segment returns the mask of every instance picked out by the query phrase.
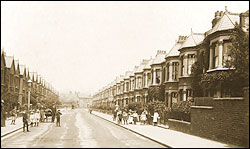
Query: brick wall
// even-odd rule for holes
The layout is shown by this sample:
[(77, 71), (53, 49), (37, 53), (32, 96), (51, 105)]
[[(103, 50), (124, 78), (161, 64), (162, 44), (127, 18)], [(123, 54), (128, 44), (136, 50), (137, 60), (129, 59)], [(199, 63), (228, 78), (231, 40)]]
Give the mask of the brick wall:
[[(195, 106), (191, 108), (191, 132), (192, 134), (227, 143), (239, 145), (249, 147), (249, 88), (245, 89), (244, 98), (214, 98), (208, 107), (208, 105), (202, 106), (203, 101), (195, 102), (200, 104)], [(194, 99), (197, 100), (199, 99)]]
[(185, 133), (189, 133), (190, 135), (190, 122), (188, 122), (172, 119), (168, 119), (168, 122), (169, 128), (175, 130), (180, 131)]

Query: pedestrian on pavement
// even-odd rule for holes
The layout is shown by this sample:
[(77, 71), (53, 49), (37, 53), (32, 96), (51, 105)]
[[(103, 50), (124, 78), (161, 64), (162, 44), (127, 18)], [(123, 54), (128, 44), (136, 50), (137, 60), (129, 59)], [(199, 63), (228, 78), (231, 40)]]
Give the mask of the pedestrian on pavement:
[(128, 124), (133, 124), (133, 113), (131, 109), (129, 109), (128, 116)]
[(138, 120), (138, 116), (137, 111), (134, 111), (133, 116), (133, 120), (135, 126)]
[(11, 112), (11, 118), (12, 120), (11, 125), (15, 125), (16, 117), (17, 119), (17, 114), (16, 105), (13, 110)]
[(37, 126), (39, 126), (40, 116), (40, 110), (38, 108), (35, 113), (35, 126), (39, 127)]
[(4, 100), (1, 100), (1, 127), (5, 127), (5, 116), (6, 118), (5, 113)]
[(44, 122), (45, 117), (45, 113), (43, 107), (42, 107), (40, 111), (40, 119), (41, 117), (40, 121), (43, 122)]
[(160, 118), (158, 112), (156, 110), (154, 113), (153, 120), (154, 126), (157, 126), (158, 120)]
[(147, 124), (150, 125), (152, 124), (152, 115), (150, 111), (149, 111), (147, 115)]
[(89, 113), (92, 114), (92, 108), (89, 108)]
[(26, 110), (25, 110), (23, 114), (23, 132), (25, 132), (25, 126), (27, 128), (27, 132), (29, 132), (28, 125), (28, 114)]
[(120, 109), (118, 113), (117, 112), (118, 118), (118, 124), (121, 124), (122, 120), (122, 111)]
[(52, 110), (52, 122), (54, 123), (55, 118), (55, 114), (57, 110), (55, 105), (53, 105)]
[(144, 124), (145, 125), (147, 117), (145, 116), (147, 115), (146, 110), (144, 110), (141, 115), (141, 120), (142, 124)]
[(125, 125), (129, 124), (128, 123), (128, 113), (126, 112), (126, 108), (123, 112), (123, 120)]
[(59, 111), (61, 110), (58, 110), (55, 115), (56, 115), (56, 120), (57, 118), (56, 125), (57, 127), (61, 127), (60, 124), (60, 116), (63, 114)]
[(31, 127), (35, 126), (35, 116), (33, 110), (32, 110), (30, 114), (30, 118), (31, 124), (30, 123)]
[(117, 113), (117, 109), (113, 110), (113, 121), (116, 121)]

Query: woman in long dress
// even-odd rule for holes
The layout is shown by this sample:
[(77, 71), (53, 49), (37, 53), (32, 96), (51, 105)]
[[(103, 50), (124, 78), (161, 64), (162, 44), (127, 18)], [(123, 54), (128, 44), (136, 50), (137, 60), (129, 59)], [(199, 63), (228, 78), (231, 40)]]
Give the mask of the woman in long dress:
[(155, 111), (153, 117), (153, 122), (156, 127), (159, 117), (159, 115), (157, 111)]

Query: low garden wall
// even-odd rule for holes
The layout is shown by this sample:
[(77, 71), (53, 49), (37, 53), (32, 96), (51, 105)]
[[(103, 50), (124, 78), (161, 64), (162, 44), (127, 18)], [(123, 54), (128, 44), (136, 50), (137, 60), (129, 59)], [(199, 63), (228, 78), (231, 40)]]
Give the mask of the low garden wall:
[(190, 135), (191, 131), (190, 132), (191, 123), (189, 122), (183, 121), (172, 119), (168, 119), (168, 124), (169, 128), (175, 130), (180, 131), (185, 133), (189, 133)]
[(245, 89), (244, 97), (218, 98), (213, 98), (211, 106), (205, 105), (205, 106), (200, 104), (204, 102), (202, 101), (196, 103), (200, 103), (191, 107), (191, 133), (195, 135), (223, 142), (242, 146), (249, 147), (249, 88)]

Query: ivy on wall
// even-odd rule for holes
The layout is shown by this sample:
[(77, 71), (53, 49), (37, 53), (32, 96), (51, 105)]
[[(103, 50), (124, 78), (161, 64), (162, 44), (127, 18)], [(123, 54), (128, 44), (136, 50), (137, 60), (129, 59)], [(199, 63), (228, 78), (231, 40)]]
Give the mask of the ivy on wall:
[(243, 31), (239, 25), (236, 25), (235, 29), (231, 37), (232, 41), (232, 45), (230, 48), (230, 54), (232, 58), (232, 61), (227, 61), (226, 66), (229, 68), (233, 68), (232, 70), (220, 71), (208, 72), (210, 73), (204, 72), (208, 69), (209, 59), (209, 46), (208, 41), (205, 41), (202, 46), (203, 50), (198, 53), (198, 58), (197, 62), (193, 64), (192, 69), (192, 75), (194, 78), (191, 84), (194, 91), (194, 96), (196, 97), (200, 96), (204, 96), (204, 92), (207, 90), (211, 90), (218, 89), (222, 88), (230, 90), (231, 96), (243, 96), (243, 87), (249, 86), (249, 33)]

